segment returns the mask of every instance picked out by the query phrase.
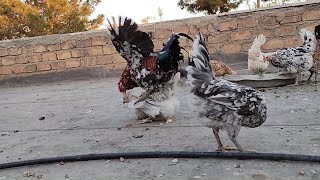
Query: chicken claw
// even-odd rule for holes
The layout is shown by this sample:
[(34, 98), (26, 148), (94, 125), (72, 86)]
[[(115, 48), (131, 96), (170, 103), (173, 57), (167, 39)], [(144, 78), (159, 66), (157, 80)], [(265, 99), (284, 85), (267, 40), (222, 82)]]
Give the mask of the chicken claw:
[(230, 146), (226, 145), (224, 145), (223, 148), (225, 151), (239, 151), (237, 147)]
[(166, 121), (166, 125), (168, 123), (172, 123), (174, 121), (172, 119), (168, 118)]
[(258, 151), (254, 150), (246, 150), (242, 151), (240, 150), (236, 147), (228, 146), (229, 145), (225, 145), (221, 148), (218, 148), (217, 151), (224, 152), (233, 151), (248, 152), (255, 153)]
[(228, 151), (239, 151), (237, 147), (227, 146), (229, 145), (223, 145), (222, 147), (218, 147), (217, 151), (225, 152)]
[(154, 121), (152, 119), (148, 118), (140, 120), (139, 124), (151, 123)]

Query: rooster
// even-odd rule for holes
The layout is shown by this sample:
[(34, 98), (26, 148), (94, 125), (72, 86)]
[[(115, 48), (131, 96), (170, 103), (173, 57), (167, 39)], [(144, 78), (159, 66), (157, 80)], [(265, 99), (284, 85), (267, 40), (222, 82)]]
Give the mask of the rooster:
[[(232, 150), (236, 149), (240, 151), (245, 151), (237, 141), (236, 138), (242, 126), (253, 128), (257, 127), (264, 123), (267, 117), (267, 109), (265, 97), (258, 91), (250, 87), (240, 85), (221, 79), (216, 79), (211, 70), (209, 62), (208, 53), (203, 35), (200, 32), (193, 43), (192, 50), (189, 56), (188, 66), (184, 69), (180, 70), (182, 77), (187, 77), (187, 82), (192, 88), (191, 92), (195, 95), (201, 106), (199, 106), (199, 115), (210, 121), (206, 125), (211, 128), (218, 144), (218, 150), (222, 151), (227, 150)], [(231, 141), (235, 144), (236, 148), (227, 147), (223, 146), (219, 136), (219, 130), (226, 130)]]
[[(305, 29), (301, 29), (300, 34), (300, 36), (303, 41), (303, 45), (298, 47), (292, 48), (286, 48), (280, 49), (274, 52), (265, 53), (263, 54), (264, 58), (264, 60), (269, 61), (270, 61), (272, 65), (278, 68), (284, 68), (290, 73), (299, 73), (303, 72), (308, 71), (312, 68), (313, 64), (313, 56), (315, 49), (315, 38), (313, 33)], [(295, 85), (298, 85), (299, 80), (297, 77)]]
[[(183, 61), (183, 55), (178, 40), (180, 36), (190, 37), (183, 33), (172, 33), (164, 47), (158, 52), (154, 52), (154, 45), (151, 39), (147, 33), (138, 30), (138, 26), (132, 19), (125, 17), (119, 17), (118, 25), (117, 27), (115, 19), (113, 16), (113, 26), (108, 18), (109, 27), (108, 28), (111, 34), (111, 40), (116, 49), (127, 62), (127, 66), (124, 71), (118, 84), (119, 91), (124, 93), (124, 100), (127, 100), (126, 93), (127, 90), (132, 89), (136, 87), (140, 87), (145, 90), (145, 91), (137, 101), (136, 100), (134, 106), (140, 102), (146, 103), (149, 98), (157, 101), (157, 98), (153, 98), (159, 93), (163, 92), (167, 85), (175, 76), (178, 71), (179, 63)], [(156, 106), (156, 104), (149, 104), (151, 106)], [(164, 101), (164, 98), (158, 101)]]
[(251, 47), (248, 51), (248, 69), (254, 73), (255, 74), (260, 74), (260, 75), (268, 68), (269, 64), (269, 62), (268, 61), (264, 61), (263, 54), (260, 49), (262, 45), (266, 42), (266, 39), (264, 35), (262, 34), (261, 34), (255, 38), (253, 43)]

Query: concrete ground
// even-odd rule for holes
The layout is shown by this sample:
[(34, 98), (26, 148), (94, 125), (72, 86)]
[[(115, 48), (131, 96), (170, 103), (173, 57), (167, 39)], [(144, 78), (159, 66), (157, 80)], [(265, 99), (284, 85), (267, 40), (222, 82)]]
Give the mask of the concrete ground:
[[(184, 86), (180, 87), (177, 93), (181, 101), (181, 109), (174, 122), (164, 125), (157, 122), (140, 125), (137, 120), (133, 111), (122, 105), (122, 95), (117, 91), (116, 84), (118, 79), (107, 78), (91, 80), (54, 83), (21, 87), (0, 88), (0, 163), (39, 158), (80, 154), (116, 152), (151, 151), (214, 151), (217, 147), (210, 129), (205, 127), (194, 111), (189, 96), (189, 88)], [(142, 179), (167, 179), (171, 178), (188, 179), (212, 178), (221, 179), (320, 179), (320, 163), (279, 162), (252, 160), (192, 159), (178, 159), (177, 163), (172, 163), (172, 159), (127, 159), (122, 162), (118, 160), (108, 160), (41, 165), (0, 170), (0, 179), (67, 179), (95, 179), (107, 177), (111, 179)], [(265, 89), (264, 93), (268, 101), (268, 119), (262, 126), (254, 129), (242, 128), (237, 139), (245, 149), (254, 149), (259, 152), (290, 153), (320, 155), (320, 106), (319, 85), (306, 85)], [(225, 132), (221, 132), (222, 141), (232, 146), (232, 144), (227, 138)], [(143, 135), (140, 139), (133, 137)], [(38, 119), (45, 116), (43, 120)]]

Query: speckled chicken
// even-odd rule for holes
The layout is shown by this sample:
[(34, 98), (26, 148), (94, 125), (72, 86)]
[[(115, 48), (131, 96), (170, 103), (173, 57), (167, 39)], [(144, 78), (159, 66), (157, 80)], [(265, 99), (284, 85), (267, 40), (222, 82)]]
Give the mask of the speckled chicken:
[[(303, 41), (303, 45), (298, 47), (292, 48), (286, 48), (280, 49), (274, 52), (265, 53), (263, 54), (264, 58), (264, 60), (270, 61), (272, 65), (278, 68), (283, 68), (287, 70), (288, 72), (293, 73), (299, 73), (303, 72), (308, 71), (312, 68), (313, 64), (313, 56), (315, 49), (315, 38), (313, 33), (305, 29), (301, 29), (300, 34), (300, 36)], [(299, 80), (297, 77), (296, 81), (296, 85), (297, 85)]]
[(261, 34), (255, 38), (253, 43), (251, 47), (248, 51), (248, 69), (254, 73), (255, 74), (260, 74), (260, 75), (265, 71), (266, 71), (269, 65), (269, 63), (268, 61), (264, 61), (263, 54), (261, 51), (261, 47), (266, 41), (265, 35)]
[(219, 136), (219, 132), (221, 129), (226, 130), (229, 137), (239, 151), (245, 151), (243, 149), (236, 139), (242, 126), (253, 128), (257, 127), (264, 123), (267, 117), (267, 107), (265, 97), (258, 91), (252, 88), (233, 83), (226, 80), (218, 79), (212, 74), (209, 62), (208, 52), (203, 35), (200, 33), (194, 41), (189, 57), (188, 66), (184, 69), (180, 70), (182, 77), (187, 77), (187, 82), (192, 88), (191, 92), (193, 93), (198, 101), (197, 107), (199, 107), (199, 115), (210, 121), (205, 125), (211, 128), (218, 144), (218, 150), (224, 151), (234, 149), (232, 148), (224, 147)]

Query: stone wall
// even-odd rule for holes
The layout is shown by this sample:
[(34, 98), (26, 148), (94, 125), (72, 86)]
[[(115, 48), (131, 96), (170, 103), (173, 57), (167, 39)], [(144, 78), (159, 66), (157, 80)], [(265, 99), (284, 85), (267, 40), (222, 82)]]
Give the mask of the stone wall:
[[(217, 15), (156, 23), (141, 26), (141, 29), (151, 34), (156, 48), (160, 49), (172, 32), (182, 32), (194, 35), (200, 30), (208, 37), (208, 48), (211, 54), (221, 53), (226, 54), (233, 54), (246, 53), (253, 40), (258, 34), (263, 33), (267, 38), (267, 42), (263, 47), (264, 50), (269, 51), (284, 47), (301, 45), (301, 41), (298, 33), (301, 28), (307, 28), (312, 31), (316, 25), (320, 24), (320, 2), (309, 1), (305, 3), (253, 10), (229, 13), (225, 13)], [(16, 77), (27, 76), (37, 74), (44, 74), (52, 72), (61, 72), (78, 69), (83, 70), (90, 68), (101, 68), (105, 70), (112, 70), (123, 69), (125, 65), (125, 61), (118, 54), (111, 43), (110, 38), (106, 30), (100, 30), (87, 32), (61, 35), (55, 35), (4, 41), (0, 42), (0, 80)], [(190, 41), (181, 38), (181, 45), (187, 48), (191, 45)]]

